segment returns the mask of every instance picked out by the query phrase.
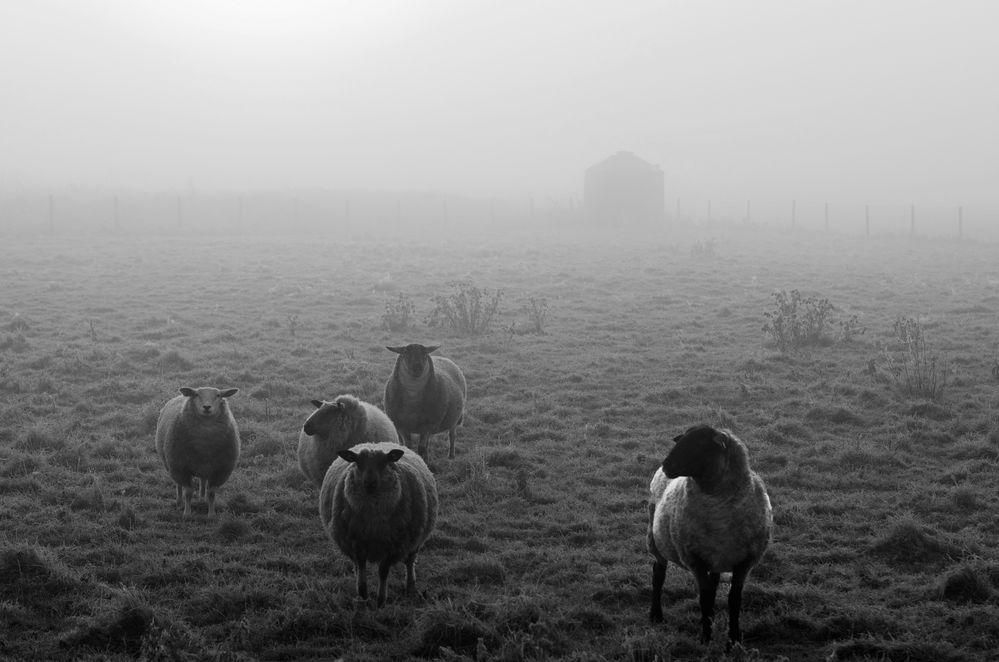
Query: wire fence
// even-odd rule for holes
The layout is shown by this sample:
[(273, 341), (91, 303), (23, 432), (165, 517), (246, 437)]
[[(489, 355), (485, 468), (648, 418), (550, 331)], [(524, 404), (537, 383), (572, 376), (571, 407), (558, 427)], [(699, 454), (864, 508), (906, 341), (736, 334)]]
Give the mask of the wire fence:
[[(156, 234), (200, 233), (210, 235), (237, 233), (275, 233), (356, 230), (372, 228), (428, 230), (462, 227), (471, 229), (587, 225), (600, 225), (602, 220), (589, 217), (576, 199), (476, 198), (434, 193), (390, 193), (355, 191), (306, 191), (295, 193), (240, 192), (222, 193), (173, 192), (109, 194), (73, 191), (56, 193), (0, 193), (0, 233), (27, 234), (133, 233)], [(819, 232), (876, 237), (937, 237), (999, 241), (999, 206), (971, 205), (864, 204), (835, 202), (714, 199), (683, 197), (666, 206), (662, 226), (693, 227), (712, 232), (730, 228), (765, 228), (782, 231)]]

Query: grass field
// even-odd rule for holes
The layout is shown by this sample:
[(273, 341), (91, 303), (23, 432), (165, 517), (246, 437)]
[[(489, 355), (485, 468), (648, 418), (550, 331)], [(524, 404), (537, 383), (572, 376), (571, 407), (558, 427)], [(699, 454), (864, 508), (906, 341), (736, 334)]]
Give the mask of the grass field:
[[(999, 325), (999, 250), (991, 244), (730, 231), (630, 238), (597, 234), (373, 239), (345, 232), (294, 237), (201, 235), (192, 230), (183, 236), (13, 236), (0, 243), (0, 659), (290, 660), (295, 659), (838, 660), (947, 661), (991, 659), (999, 648), (999, 384), (995, 372)], [(419, 559), (420, 600), (404, 598), (402, 566), (393, 571), (385, 608), (356, 602), (352, 566), (333, 547), (319, 525), (316, 489), (298, 472), (297, 434), (315, 399), (349, 392), (377, 404), (394, 359), (385, 344), (433, 343), (463, 368), (469, 384), (468, 411), (453, 460), (446, 459), (446, 436), (435, 437), (429, 449), (442, 500), (438, 525)], [(719, 593), (714, 643), (701, 646), (694, 581), (675, 566), (666, 575), (664, 627), (648, 624), (651, 560), (645, 549), (647, 483), (677, 434), (698, 421), (731, 428), (748, 445), (754, 467), (768, 483), (774, 507), (775, 541), (747, 583), (743, 611), (744, 649), (724, 653), (726, 585)], [(220, 516), (211, 520), (202, 501), (186, 522), (173, 502), (174, 488), (152, 447), (158, 409), (184, 385), (241, 388), (230, 404), (244, 436), (240, 466), (219, 493)], [(853, 327), (829, 324), (819, 341), (782, 352), (763, 328), (780, 289), (831, 302), (830, 321), (856, 319)], [(492, 332), (469, 337), (424, 324), (435, 296), (447, 295), (456, 279), (504, 293)], [(943, 392), (934, 398), (908, 392), (895, 372), (907, 361), (893, 325), (900, 315), (917, 321)], [(386, 331), (382, 314), (401, 294), (417, 308), (409, 329)], [(549, 303), (542, 333), (526, 333), (524, 306), (531, 296)]]

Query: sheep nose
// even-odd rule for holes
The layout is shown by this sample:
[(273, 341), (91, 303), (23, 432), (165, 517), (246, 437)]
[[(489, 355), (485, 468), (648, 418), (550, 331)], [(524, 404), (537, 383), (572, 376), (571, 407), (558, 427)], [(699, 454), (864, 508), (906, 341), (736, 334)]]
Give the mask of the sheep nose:
[(211, 412), (211, 405), (203, 405), (203, 410), (206, 414)]

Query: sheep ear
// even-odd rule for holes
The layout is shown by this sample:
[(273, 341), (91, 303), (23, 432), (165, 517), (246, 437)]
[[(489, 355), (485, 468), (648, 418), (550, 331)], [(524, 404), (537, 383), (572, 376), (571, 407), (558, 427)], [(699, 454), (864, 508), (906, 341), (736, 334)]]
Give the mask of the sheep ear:
[(393, 449), (387, 453), (387, 459), (390, 464), (396, 462), (403, 457), (405, 451), (402, 449)]
[(188, 387), (182, 387), (178, 390), (181, 394), (187, 397), (193, 397), (197, 395), (197, 391), (195, 389)]
[(424, 347), (425, 350), (427, 354), (428, 354), (432, 353), (440, 348), (439, 344), (438, 346), (428, 346)]
[(687, 433), (682, 433), (684, 434), (675, 435), (677, 436), (673, 437), (673, 442), (676, 443), (680, 441), (686, 434)]
[(317, 409), (322, 407), (324, 403), (320, 400), (316, 399), (310, 401), (311, 404)]
[(400, 346), (385, 346), (387, 347), (385, 348), (394, 353), (401, 354), (403, 354), (405, 348)]
[(237, 388), (230, 388), (220, 392), (220, 397), (224, 398), (228, 398), (233, 396), (238, 393), (239, 389)]
[(354, 463), (357, 459), (357, 454), (351, 450), (348, 449), (339, 451), (338, 456), (342, 459), (349, 463)]

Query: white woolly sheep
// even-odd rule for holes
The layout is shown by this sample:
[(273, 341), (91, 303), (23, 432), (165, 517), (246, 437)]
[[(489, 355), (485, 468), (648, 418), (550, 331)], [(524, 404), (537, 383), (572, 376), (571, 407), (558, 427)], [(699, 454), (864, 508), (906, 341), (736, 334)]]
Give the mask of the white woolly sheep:
[(221, 390), (211, 387), (191, 388), (182, 386), (180, 393), (165, 404), (158, 417), (155, 439), (156, 449), (167, 471), (176, 484), (177, 506), (183, 504), (185, 517), (189, 516), (195, 477), (200, 481), (200, 496), (208, 501), (208, 514), (214, 517), (216, 489), (227, 481), (237, 463), (240, 452), (240, 437), (237, 425), (226, 400), (238, 392), (236, 388)]
[(661, 592), (669, 560), (694, 574), (698, 586), (703, 642), (710, 641), (715, 597), (721, 573), (731, 571), (732, 576), (728, 602), (730, 644), (742, 640), (739, 622), (743, 586), (750, 571), (763, 555), (770, 541), (772, 529), (772, 513), (770, 501), (763, 481), (749, 466), (747, 448), (730, 430), (718, 430), (706, 425), (699, 425), (674, 438), (675, 445), (656, 472), (650, 484), (649, 523), (646, 545), (653, 558), (651, 621), (662, 622)]
[(399, 439), (393, 423), (383, 411), (374, 405), (364, 402), (353, 396), (344, 394), (331, 401), (313, 400), (312, 404), (317, 408), (306, 420), (299, 434), (298, 453), (299, 464), (303, 474), (319, 487), (329, 467), (336, 457), (338, 452), (366, 442), (394, 442)]
[(384, 397), (385, 411), (396, 426), (401, 440), (409, 447), (412, 434), (419, 434), (418, 452), (424, 460), (428, 459), (429, 438), (434, 434), (447, 431), (449, 438), (449, 458), (454, 458), (454, 448), (457, 428), (463, 421), (467, 391), (466, 380), (458, 366), (448, 358), (431, 356), (440, 346), (424, 346), (417, 343), (386, 348), (399, 355), (392, 373), (386, 384)]
[(397, 443), (384, 443), (362, 444), (340, 452), (329, 468), (320, 490), (319, 505), (321, 521), (331, 539), (355, 565), (357, 593), (363, 599), (367, 598), (366, 562), (378, 562), (378, 581), (377, 606), (384, 605), (387, 595), (387, 578), (391, 566), (400, 561), (406, 563), (406, 591), (409, 596), (415, 593), (415, 565), (418, 552), (434, 528), (438, 511), (438, 493), (435, 479), (421, 457)]

